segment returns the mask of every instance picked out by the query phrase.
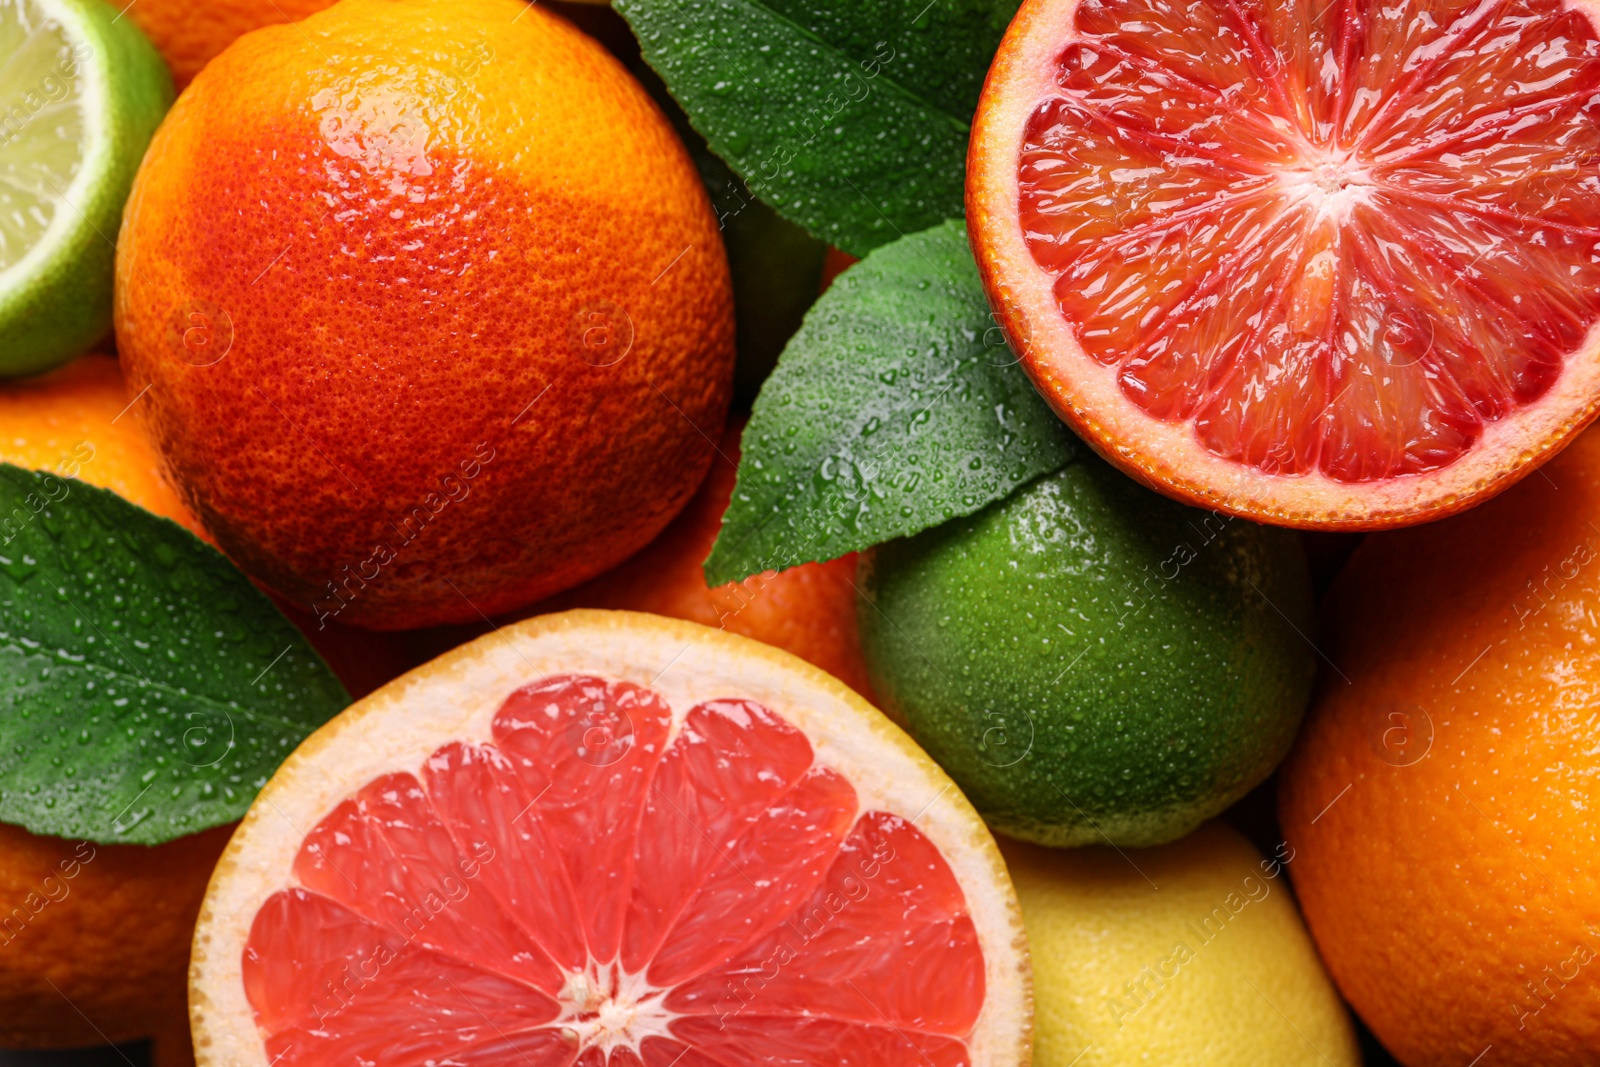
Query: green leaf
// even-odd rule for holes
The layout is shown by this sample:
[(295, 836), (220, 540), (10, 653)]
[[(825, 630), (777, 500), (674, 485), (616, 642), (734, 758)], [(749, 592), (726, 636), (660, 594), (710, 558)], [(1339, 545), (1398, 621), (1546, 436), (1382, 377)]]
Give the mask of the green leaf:
[(634, 28), (647, 61), (658, 71), (710, 145), (765, 201), (824, 240), (856, 255), (961, 214), (968, 131), (987, 68), (1018, 3), (1008, 0), (817, 0), (617, 0), (616, 7)]
[(991, 314), (960, 221), (952, 221), (884, 247), (845, 272), (811, 309), (758, 399), (743, 437), (741, 471), (717, 541), (704, 569), (712, 586), (763, 572), (840, 556), (977, 511), (1034, 478), (1065, 466), (1084, 447), (1049, 410), (1022, 371)]
[(226, 558), (181, 527), (104, 490), (75, 481), (0, 463), (0, 820), (43, 834), (105, 842), (158, 843), (240, 818), (271, 773), (305, 736), (349, 702), (348, 694), (299, 632)]

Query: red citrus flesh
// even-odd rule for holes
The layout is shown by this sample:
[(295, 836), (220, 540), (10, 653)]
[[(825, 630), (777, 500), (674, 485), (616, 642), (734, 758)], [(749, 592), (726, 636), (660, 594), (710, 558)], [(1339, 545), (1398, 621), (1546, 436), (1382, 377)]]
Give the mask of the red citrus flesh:
[(339, 804), (304, 838), (293, 866), (295, 883), (265, 899), (244, 942), (243, 984), (270, 1062), (286, 1067), (346, 1067), (351, 1063), (415, 1064), (733, 1067), (747, 1063), (962, 1066), (985, 998), (985, 962), (961, 886), (939, 850), (907, 818), (862, 808), (851, 782), (819, 760), (804, 732), (750, 699), (702, 701), (674, 732), (667, 702), (645, 686), (571, 674), (546, 677), (514, 691), (492, 720), (492, 742), (444, 744), (416, 772), (381, 775)]
[(1298, 525), (1387, 526), (1448, 513), (1503, 487), (1561, 445), (1594, 415), (1600, 383), (1595, 353), (1600, 291), (1600, 46), (1588, 6), (1551, 0), (1256, 2), (1250, 0), (1028, 0), (1013, 24), (986, 88), (969, 164), (969, 214), (987, 286), (1035, 380), (1060, 413), (1111, 458), (1176, 495), (1247, 516)]

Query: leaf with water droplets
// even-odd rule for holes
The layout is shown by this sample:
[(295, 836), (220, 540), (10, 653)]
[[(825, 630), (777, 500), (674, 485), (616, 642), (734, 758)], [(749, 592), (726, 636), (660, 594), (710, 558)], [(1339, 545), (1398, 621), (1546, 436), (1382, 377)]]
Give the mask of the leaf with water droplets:
[(909, 7), (900, 0), (617, 0), (616, 9), (633, 25), (648, 63), (659, 72), (697, 130), (763, 200), (822, 239), (857, 255), (961, 213), (968, 130), (987, 69), (1019, 0), (952, 0)]
[(742, 439), (743, 463), (705, 573), (712, 586), (811, 561), (831, 559), (974, 512), (1073, 460), (1084, 447), (1053, 414), (1034, 390), (993, 320), (960, 221), (952, 221), (885, 246), (845, 272), (813, 307), (762, 390)]
[(349, 702), (348, 694), (295, 627), (226, 558), (179, 526), (94, 486), (0, 463), (0, 820), (38, 833), (110, 843), (158, 843), (240, 818), (262, 784), (301, 740)]

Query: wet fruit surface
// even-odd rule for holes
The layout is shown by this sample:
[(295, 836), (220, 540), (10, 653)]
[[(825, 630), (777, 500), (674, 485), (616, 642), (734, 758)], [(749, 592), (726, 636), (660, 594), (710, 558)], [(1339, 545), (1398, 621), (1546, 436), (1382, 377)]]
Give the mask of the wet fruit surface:
[(477, 619), (515, 608), (593, 576), (649, 542), (693, 492), (711, 456), (732, 385), (732, 322), (726, 263), (704, 189), (668, 122), (614, 59), (555, 15), (508, 0), (385, 3), (353, 0), (298, 24), (249, 33), (195, 79), (145, 162), (120, 246), (119, 347), (134, 391), (151, 387), (142, 407), (175, 480), (225, 552), (254, 576), (310, 614), (386, 630)]
[(1120, 463), (1181, 496), (1251, 517), (1308, 526), (1381, 527), (1448, 512), (1507, 485), (1592, 418), (1600, 385), (1591, 336), (1600, 311), (1600, 140), (1600, 36), (1587, 9), (1550, 0), (1287, 3), (1145, 0), (1030, 0), (1007, 35), (975, 134), (968, 194), (989, 291), (1036, 382), (1061, 413)]
[(1311, 590), (1301, 549), (1290, 533), (1180, 506), (1131, 482), (1097, 459), (1085, 458), (977, 514), (875, 549), (862, 573), (861, 636), (874, 688), (964, 790), (992, 826), (1009, 835), (1056, 846), (1091, 844), (1148, 845), (1176, 839), (1219, 812), (1264, 778), (1288, 749), (1309, 695), (1314, 655), (1300, 632), (1308, 629)]
[(1060, 309), (1093, 359), (1116, 366), (1124, 395), (1158, 419), (1188, 422), (1207, 451), (1266, 471), (1364, 481), (1437, 470), (1463, 455), (1491, 423), (1545, 395), (1600, 313), (1600, 177), (1593, 109), (1600, 105), (1600, 42), (1587, 16), (1554, 0), (1507, 3), (1340, 3), (1314, 21), (1312, 5), (1182, 5), (1154, 0), (1090, 0), (1077, 8), (1076, 37), (1058, 57), (1059, 96), (1041, 105), (1028, 126), (1018, 171), (1022, 222), (1035, 260), (1055, 277)]
[(272, 895), (254, 918), (244, 953), (244, 985), (270, 1059), (312, 1067), (380, 1056), (389, 1064), (466, 1063), (713, 1065), (735, 1062), (900, 1063), (909, 1058), (943, 1067), (972, 1062), (966, 1043), (986, 996), (983, 957), (962, 891), (937, 848), (907, 819), (863, 808), (851, 783), (818, 758), (805, 734), (754, 701), (733, 698), (698, 704), (671, 736), (672, 713), (660, 696), (645, 687), (588, 676), (545, 677), (512, 693), (493, 720), (493, 742), (442, 746), (417, 770), (376, 778), (335, 808), (307, 835), (294, 862), (295, 885)]
[(1600, 916), (1600, 821), (1590, 800), (1600, 788), (1597, 750), (1600, 625), (1593, 608), (1600, 592), (1600, 435), (1590, 430), (1533, 478), (1458, 519), (1368, 538), (1328, 593), (1318, 643), (1339, 673), (1326, 678), (1294, 752), (1281, 770), (1280, 813), (1284, 832), (1298, 856), (1290, 871), (1311, 932), (1341, 992), (1388, 1048), (1410, 1067), (1590, 1065), (1600, 1044), (1600, 984), (1593, 981)]

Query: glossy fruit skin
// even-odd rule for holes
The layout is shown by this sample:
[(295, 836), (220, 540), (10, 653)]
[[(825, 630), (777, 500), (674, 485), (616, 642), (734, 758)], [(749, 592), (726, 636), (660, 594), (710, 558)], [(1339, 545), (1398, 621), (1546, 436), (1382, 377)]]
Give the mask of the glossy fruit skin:
[[(232, 829), (224, 827), (152, 847), (82, 843), (32, 834), (19, 827), (0, 824), (0, 1048), (82, 1046), (154, 1036), (158, 1067), (179, 1067), (192, 1060), (185, 1017), (187, 942), (213, 865)], [(47, 471), (107, 489), (204, 537), (204, 532), (161, 473), (160, 458), (143, 431), (115, 358), (92, 353), (46, 375), (0, 385), (0, 462)], [(320, 634), (306, 617), (295, 619), (353, 692), (360, 696), (413, 665), (387, 638), (362, 632), (359, 648), (348, 631), (333, 625)]]
[(698, 623), (756, 639), (795, 654), (839, 679), (870, 701), (874, 699), (861, 649), (856, 613), (856, 554), (753, 576), (741, 582), (709, 588), (702, 567), (716, 539), (736, 481), (742, 426), (730, 426), (723, 436), (709, 474), (691, 502), (650, 545), (613, 570), (534, 608), (533, 615), (580, 607), (640, 611)]
[(886, 705), (906, 718), (916, 739), (947, 769), (993, 827), (1011, 836), (1058, 847), (1087, 844), (1154, 845), (1182, 836), (1263, 781), (1287, 751), (1309, 696), (1314, 666), (1309, 644), (1310, 584), (1303, 552), (1294, 534), (1180, 506), (1139, 486), (1095, 458), (1073, 463), (979, 513), (877, 548), (863, 570), (859, 616), (872, 683)]
[(144, 32), (166, 61), (176, 87), (181, 91), (207, 63), (241, 35), (264, 26), (299, 20), (332, 5), (335, 0), (206, 0), (202, 4), (189, 0), (140, 0), (127, 8), (126, 15)]
[[(155, 50), (135, 26), (118, 18), (118, 11), (102, 0), (68, 0), (62, 5), (71, 12), (97, 62), (104, 64), (110, 78), (96, 80), (91, 107), (99, 111), (108, 132), (106, 151), (84, 162), (96, 172), (83, 197), (63, 209), (80, 223), (53, 256), (51, 264), (24, 283), (0, 295), (0, 378), (39, 374), (59, 366), (90, 349), (110, 334), (115, 250), (109, 238), (116, 233), (137, 168), (154, 133), (173, 100), (173, 85)], [(80, 59), (72, 76), (81, 79), (83, 63)]]
[(733, 367), (731, 296), (725, 258), (703, 186), (665, 118), (615, 60), (556, 15), (509, 0), (350, 0), (298, 24), (249, 33), (200, 73), (160, 132), (138, 180), (119, 247), (118, 340), (131, 388), (151, 387), (146, 414), (173, 477), (217, 543), (252, 576), (313, 615), (380, 630), (480, 619), (520, 607), (598, 574), (649, 542), (696, 489), (724, 423)]
[(999, 840), (1023, 910), (1035, 973), (1035, 1066), (1040, 1067), (1114, 1067), (1138, 1063), (1225, 1067), (1264, 1064), (1311, 1067), (1359, 1067), (1361, 1059), (1348, 1019), (1294, 905), (1284, 872), (1293, 866), (1294, 854), (1282, 847), (1265, 857), (1225, 823), (1211, 822), (1178, 842), (1149, 849), (1118, 851), (1102, 846), (1070, 851), (1049, 850), (1004, 839)]
[(1600, 791), (1595, 706), (1600, 703), (1600, 626), (1594, 611), (1600, 589), (1600, 436), (1591, 429), (1542, 470), (1498, 498), (1450, 522), (1368, 538), (1329, 592), (1319, 642), (1337, 671), (1321, 688), (1303, 734), (1280, 777), (1280, 819), (1298, 858), (1292, 876), (1310, 928), (1343, 994), (1382, 1042), (1408, 1067), (1469, 1063), (1481, 1054), (1480, 1067), (1593, 1065), (1600, 1045), (1600, 987), (1589, 975), (1600, 963), (1600, 820), (1591, 801)]

